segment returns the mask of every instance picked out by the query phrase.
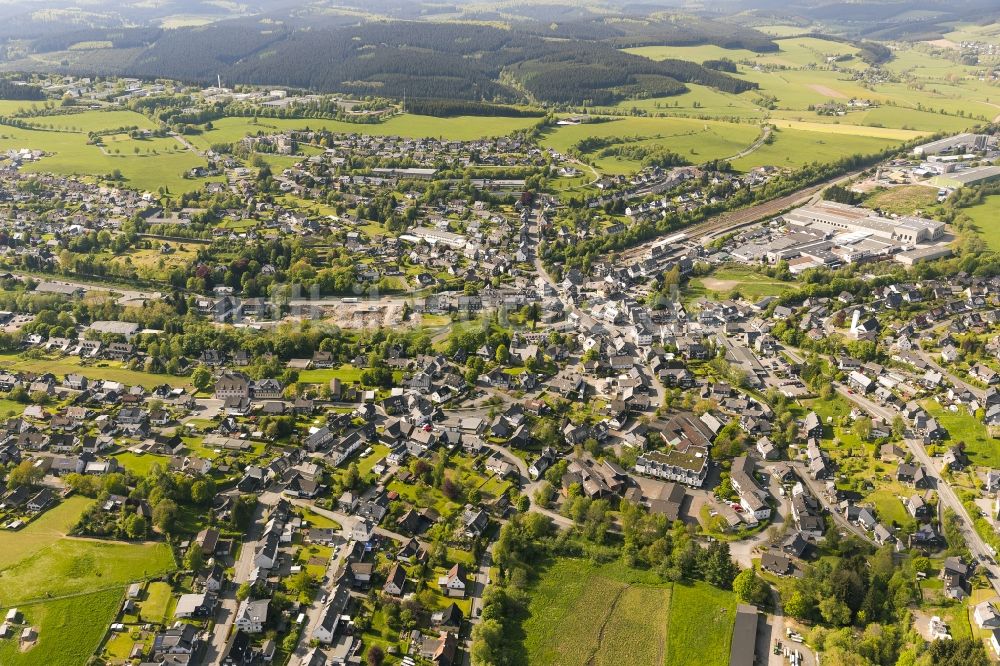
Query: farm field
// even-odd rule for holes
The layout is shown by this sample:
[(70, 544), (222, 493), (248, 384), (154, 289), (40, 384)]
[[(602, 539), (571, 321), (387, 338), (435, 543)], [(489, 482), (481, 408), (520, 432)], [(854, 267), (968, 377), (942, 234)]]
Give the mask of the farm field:
[(994, 195), (985, 198), (983, 203), (972, 207), (961, 209), (961, 214), (971, 218), (976, 227), (978, 234), (991, 249), (1000, 251), (1000, 195)]
[[(997, 116), (1000, 112), (994, 88), (979, 80), (977, 67), (963, 66), (926, 45), (894, 49), (894, 57), (884, 67), (907, 78), (906, 82), (884, 82), (865, 86), (853, 78), (853, 72), (867, 68), (852, 45), (811, 37), (778, 39), (780, 50), (776, 53), (759, 54), (743, 49), (727, 49), (716, 46), (672, 47), (657, 46), (626, 49), (631, 53), (653, 59), (680, 58), (701, 62), (707, 59), (727, 58), (737, 63), (740, 77), (758, 84), (761, 90), (737, 96), (717, 94), (721, 97), (744, 101), (754, 106), (762, 103), (761, 95), (771, 96), (775, 99), (770, 118), (935, 132), (963, 130)], [(846, 116), (819, 116), (809, 107), (830, 102), (847, 101), (852, 98), (869, 99), (881, 105), (873, 109), (852, 111)], [(660, 100), (642, 100), (636, 103), (622, 102), (620, 108), (637, 108), (670, 115), (694, 115), (683, 101), (676, 110), (672, 108), (673, 97)], [(707, 103), (703, 115), (719, 117), (739, 115)], [(829, 56), (853, 56), (832, 66), (827, 63)], [(751, 111), (744, 109), (738, 114), (756, 118)], [(701, 93), (693, 92), (676, 98), (698, 97)]]
[(124, 587), (120, 586), (93, 593), (19, 607), (25, 618), (38, 631), (38, 641), (29, 651), (20, 652), (17, 639), (0, 641), (0, 662), (5, 666), (79, 666), (86, 663), (101, 641), (108, 627), (115, 617), (124, 594)]
[[(129, 186), (142, 190), (155, 191), (162, 185), (174, 193), (196, 189), (209, 179), (185, 179), (183, 174), (196, 166), (204, 166), (205, 159), (187, 149), (173, 138), (132, 139), (126, 134), (104, 136), (105, 147), (88, 144), (88, 132), (130, 127), (153, 129), (156, 125), (144, 115), (129, 110), (114, 110), (102, 111), (89, 110), (76, 113), (23, 118), (33, 128), (25, 129), (6, 126), (0, 130), (0, 150), (27, 148), (41, 150), (51, 154), (23, 167), (28, 172), (51, 172), (64, 175), (105, 176), (119, 170)], [(31, 102), (2, 102), (0, 106), (0, 115), (32, 109)]]
[(858, 137), (864, 137), (881, 138), (900, 141), (907, 141), (917, 139), (926, 136), (928, 132), (890, 128), (815, 122), (777, 119), (770, 122), (778, 129), (787, 129), (817, 132), (827, 134), (846, 135)]
[(744, 171), (760, 166), (775, 166), (781, 168), (797, 168), (814, 162), (825, 163), (856, 154), (874, 154), (888, 147), (898, 145), (898, 141), (890, 139), (827, 133), (794, 129), (781, 129), (774, 131), (772, 143), (764, 145), (748, 155), (732, 161), (732, 165), (736, 170)]
[(546, 569), (532, 592), (527, 618), (523, 625), (527, 662), (562, 665), (593, 664), (621, 664), (627, 655), (628, 663), (638, 666), (668, 664), (710, 666), (727, 664), (735, 606), (734, 595), (700, 584), (689, 586), (665, 584), (650, 574), (625, 568), (619, 564), (595, 565), (584, 560), (559, 559)]
[[(547, 133), (541, 140), (543, 145), (564, 153), (582, 139), (594, 137), (613, 137), (622, 139), (619, 145), (638, 146), (668, 149), (684, 157), (693, 163), (701, 163), (709, 160), (733, 156), (754, 142), (761, 130), (755, 125), (679, 118), (653, 118), (629, 117), (598, 123), (590, 123), (560, 127)], [(596, 153), (589, 158), (597, 168), (608, 173), (632, 173), (643, 167), (639, 161), (620, 158), (616, 156), (600, 157)]]

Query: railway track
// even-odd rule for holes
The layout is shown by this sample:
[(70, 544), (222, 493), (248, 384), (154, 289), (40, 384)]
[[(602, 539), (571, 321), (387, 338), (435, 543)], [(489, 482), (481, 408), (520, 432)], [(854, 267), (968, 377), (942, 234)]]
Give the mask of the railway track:
[[(791, 194), (745, 208), (724, 213), (697, 224), (671, 231), (671, 233), (683, 233), (691, 240), (709, 240), (746, 226), (774, 217), (788, 209), (807, 202), (828, 186), (854, 178), (862, 171), (857, 171), (798, 190)], [(635, 260), (646, 254), (652, 245), (661, 239), (655, 239), (621, 252), (621, 258), (626, 261)]]

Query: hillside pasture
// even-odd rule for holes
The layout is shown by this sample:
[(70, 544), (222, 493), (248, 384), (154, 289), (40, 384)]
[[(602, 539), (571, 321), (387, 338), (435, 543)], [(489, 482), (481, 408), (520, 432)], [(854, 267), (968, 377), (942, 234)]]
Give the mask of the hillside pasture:
[(753, 152), (732, 162), (733, 167), (738, 170), (745, 171), (754, 167), (767, 165), (793, 169), (812, 163), (828, 163), (854, 154), (867, 155), (876, 153), (886, 148), (900, 144), (898, 140), (795, 129), (779, 129), (774, 132), (772, 142), (762, 146)]
[[(593, 123), (564, 126), (548, 131), (541, 141), (545, 145), (565, 154), (582, 139), (595, 137), (615, 140), (611, 148), (618, 146), (643, 147), (673, 151), (690, 162), (696, 164), (737, 154), (755, 141), (761, 130), (753, 124), (679, 118), (656, 118), (628, 117)], [(599, 150), (586, 157), (601, 171), (613, 174), (626, 174), (640, 170), (643, 166), (639, 161), (615, 156), (602, 156)]]

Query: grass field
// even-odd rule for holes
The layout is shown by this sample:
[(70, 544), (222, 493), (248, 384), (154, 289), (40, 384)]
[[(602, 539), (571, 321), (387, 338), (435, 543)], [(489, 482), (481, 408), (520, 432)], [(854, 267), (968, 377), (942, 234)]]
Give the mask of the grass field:
[(733, 595), (700, 583), (692, 586), (665, 584), (649, 573), (626, 569), (619, 563), (596, 565), (584, 560), (559, 559), (546, 569), (532, 591), (528, 618), (524, 621), (526, 662), (559, 665), (597, 664), (672, 665), (710, 666), (727, 664), (735, 605)]
[(912, 517), (896, 494), (887, 490), (877, 490), (869, 495), (865, 500), (873, 503), (879, 520), (890, 525), (893, 523), (905, 529), (916, 527), (916, 520)]
[(126, 584), (139, 579), (168, 572), (176, 566), (171, 549), (165, 544), (131, 544), (69, 538), (63, 538), (13, 565), (0, 570), (0, 589), (4, 589), (3, 602), (13, 604), (34, 600), (88, 592)]
[[(0, 531), (0, 570), (8, 567), (50, 546), (64, 536), (76, 524), (83, 512), (93, 501), (81, 496), (72, 496), (46, 512), (23, 529), (16, 532)], [(5, 602), (4, 595), (0, 595), (0, 603)]]
[[(752, 144), (761, 132), (757, 126), (749, 123), (732, 123), (681, 118), (651, 118), (629, 117), (611, 120), (607, 122), (565, 126), (550, 131), (542, 138), (542, 144), (564, 153), (582, 139), (593, 137), (616, 137), (622, 139), (622, 145), (664, 148), (679, 154), (692, 163), (702, 163), (709, 160), (733, 156)], [(608, 173), (631, 173), (639, 170), (643, 166), (638, 161), (614, 157), (598, 157), (594, 154), (591, 159), (597, 168)]]
[[(50, 172), (63, 175), (105, 176), (119, 169), (129, 187), (156, 192), (160, 186), (165, 186), (175, 193), (197, 189), (209, 179), (186, 179), (182, 176), (193, 167), (205, 165), (205, 160), (192, 152), (184, 150), (156, 154), (146, 153), (145, 149), (154, 145), (165, 149), (166, 143), (122, 139), (107, 150), (95, 145), (87, 145), (87, 133), (0, 127), (0, 151), (25, 148), (41, 150), (51, 154), (35, 162), (26, 164), (22, 169), (27, 172)], [(39, 122), (64, 122), (70, 127), (77, 116), (35, 118)], [(86, 118), (87, 124), (95, 123), (96, 119)], [(109, 114), (98, 114), (101, 118), (108, 119)], [(139, 154), (134, 154), (134, 148), (139, 148)], [(109, 128), (118, 126), (113, 124)]]
[(677, 584), (673, 586), (669, 619), (667, 659), (664, 663), (670, 666), (723, 666), (728, 664), (736, 606), (735, 595), (703, 583), (696, 583), (692, 585)]
[(937, 206), (937, 189), (921, 185), (908, 185), (873, 191), (866, 199), (864, 203), (867, 207), (901, 215), (912, 215), (927, 211)]
[(1000, 251), (1000, 195), (993, 195), (985, 198), (982, 204), (960, 210), (962, 214), (968, 216), (976, 226), (977, 232), (991, 249)]
[(149, 388), (164, 384), (168, 384), (175, 387), (190, 387), (187, 378), (168, 375), (161, 375), (132, 370), (111, 362), (83, 365), (79, 358), (70, 356), (54, 359), (45, 358), (41, 359), (22, 358), (19, 354), (0, 354), (0, 367), (23, 371), (50, 372), (59, 377), (68, 374), (83, 372), (88, 378), (122, 382), (128, 385), (139, 385)]
[(775, 131), (773, 142), (762, 146), (758, 149), (745, 157), (733, 160), (732, 165), (738, 170), (744, 171), (759, 166), (775, 166), (781, 168), (797, 168), (814, 162), (827, 163), (853, 154), (873, 154), (889, 146), (898, 145), (898, 141), (888, 139), (792, 129), (780, 129)]
[(952, 412), (944, 409), (937, 403), (932, 400), (927, 400), (922, 403), (930, 416), (938, 420), (939, 424), (949, 433), (949, 445), (964, 441), (965, 451), (973, 464), (991, 468), (1000, 468), (1000, 440), (990, 436), (985, 425), (967, 412), (961, 409), (957, 412)]
[(172, 589), (167, 582), (156, 581), (149, 584), (145, 593), (145, 598), (138, 603), (142, 621), (158, 623), (172, 619), (166, 615), (172, 600)]
[(363, 369), (346, 364), (336, 368), (323, 368), (300, 371), (298, 381), (302, 383), (324, 384), (328, 383), (333, 379), (340, 379), (342, 383), (359, 383)]
[(797, 287), (795, 282), (783, 282), (748, 268), (736, 267), (726, 267), (714, 271), (711, 275), (690, 280), (684, 289), (684, 299), (689, 302), (701, 297), (716, 294), (724, 296), (734, 289), (738, 289), (743, 296), (751, 300), (758, 300), (767, 296), (777, 296)]
[(266, 134), (298, 129), (321, 129), (333, 132), (366, 134), (380, 136), (397, 136), (418, 138), (433, 137), (455, 140), (469, 140), (491, 136), (502, 136), (518, 130), (527, 128), (537, 123), (539, 118), (482, 117), (466, 116), (442, 118), (404, 114), (376, 124), (362, 124), (320, 119), (260, 119), (255, 122), (250, 118), (224, 118), (213, 122), (213, 129), (188, 138), (192, 144), (201, 148), (207, 148), (216, 143), (231, 143), (251, 134), (262, 132)]
[(124, 594), (124, 587), (117, 587), (94, 593), (19, 607), (25, 618), (38, 632), (38, 640), (32, 649), (23, 653), (19, 651), (17, 639), (0, 641), (0, 662), (5, 666), (78, 666), (88, 663), (89, 658), (99, 645), (108, 627), (115, 617)]

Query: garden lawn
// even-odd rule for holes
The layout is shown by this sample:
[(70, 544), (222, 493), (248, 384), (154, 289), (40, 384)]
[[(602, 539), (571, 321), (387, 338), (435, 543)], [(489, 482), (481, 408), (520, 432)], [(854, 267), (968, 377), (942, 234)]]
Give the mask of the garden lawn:
[(88, 662), (89, 657), (95, 652), (110, 624), (114, 619), (123, 598), (124, 588), (120, 586), (93, 593), (19, 607), (25, 618), (38, 632), (38, 640), (32, 649), (23, 653), (19, 651), (17, 639), (0, 641), (0, 662), (5, 666), (79, 666)]
[(985, 425), (963, 409), (953, 412), (944, 409), (937, 403), (932, 400), (926, 400), (923, 404), (929, 415), (938, 420), (939, 424), (949, 433), (949, 445), (964, 441), (966, 454), (974, 465), (978, 465), (995, 469), (1000, 467), (1000, 439), (991, 437)]
[(163, 543), (133, 544), (69, 538), (65, 538), (0, 571), (0, 589), (4, 590), (3, 603), (21, 604), (28, 601), (81, 593), (121, 586), (148, 577), (160, 575), (177, 568), (169, 546)]
[(169, 463), (169, 457), (150, 454), (138, 454), (128, 451), (112, 456), (128, 471), (136, 475), (141, 476), (147, 475), (154, 465), (160, 464), (161, 468), (166, 468)]
[(157, 581), (149, 583), (145, 592), (145, 598), (138, 603), (140, 610), (142, 622), (162, 623), (168, 620), (167, 611), (172, 599), (172, 589), (168, 583)]

